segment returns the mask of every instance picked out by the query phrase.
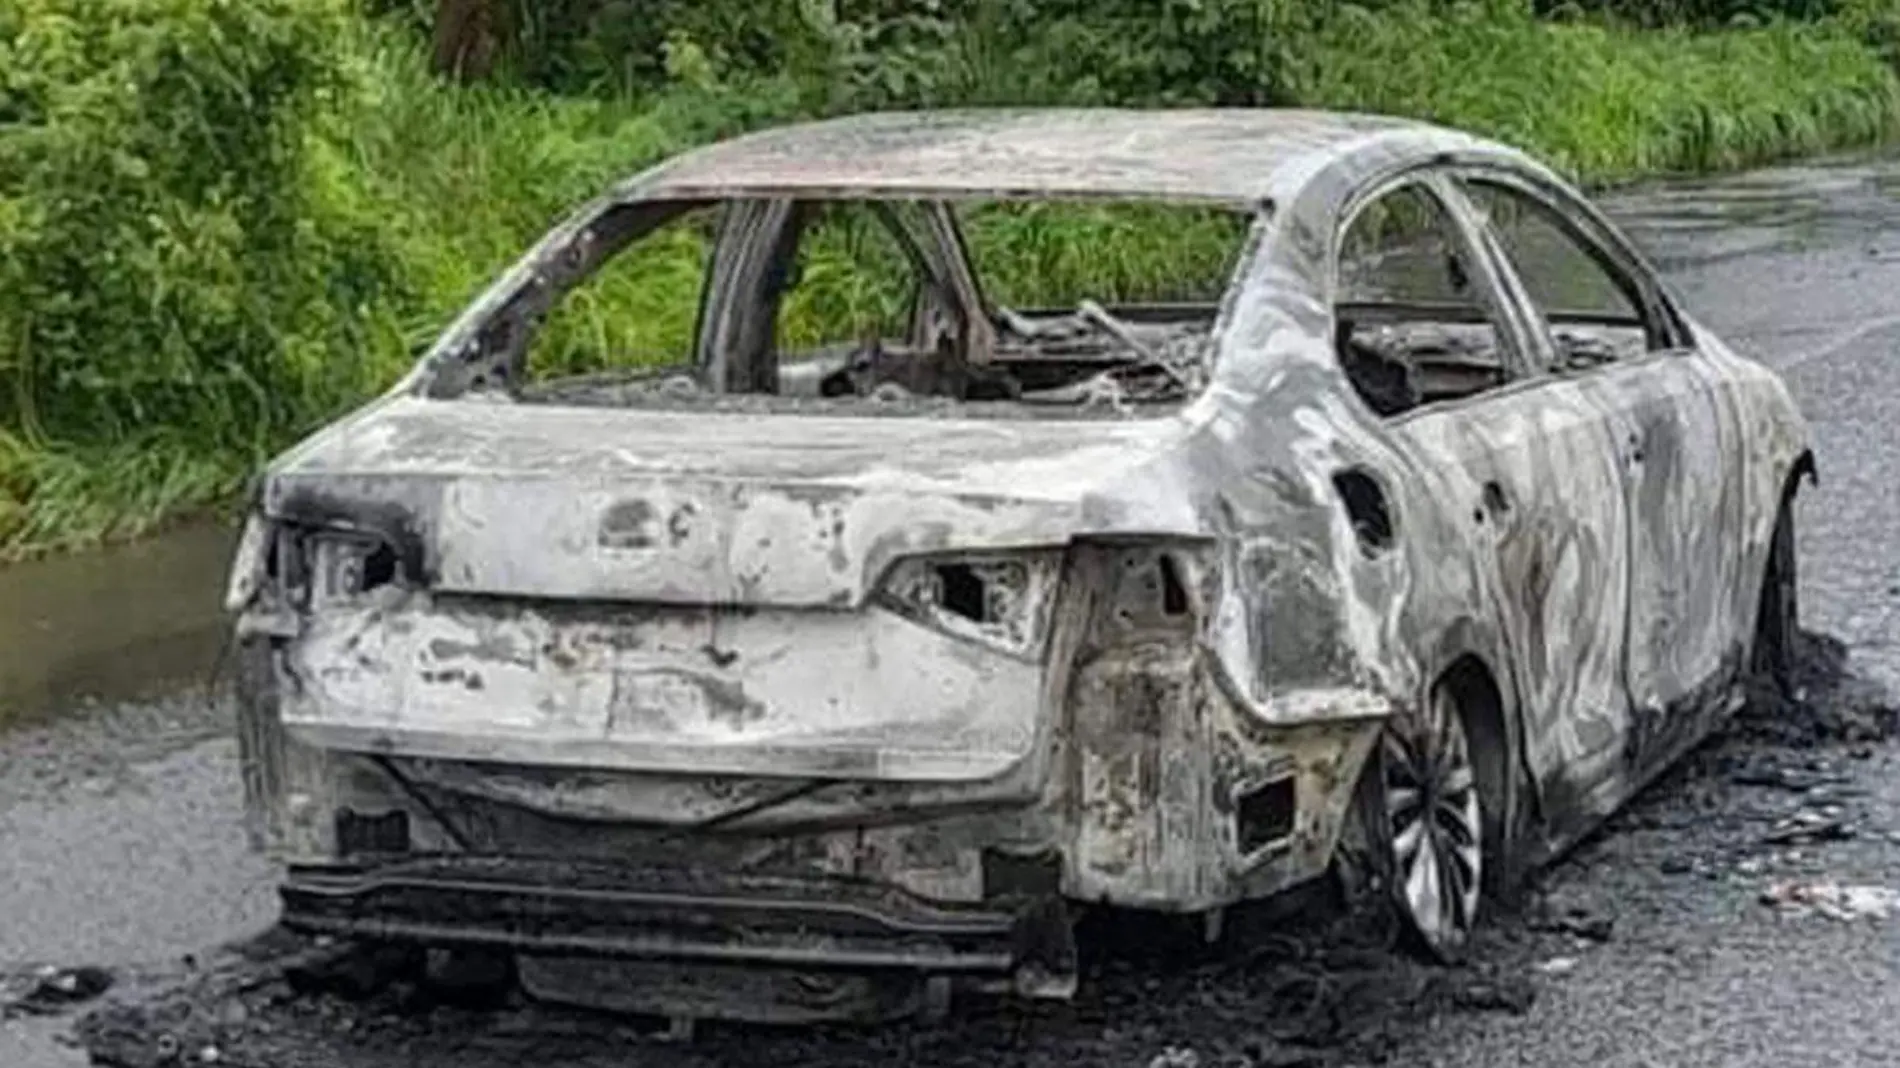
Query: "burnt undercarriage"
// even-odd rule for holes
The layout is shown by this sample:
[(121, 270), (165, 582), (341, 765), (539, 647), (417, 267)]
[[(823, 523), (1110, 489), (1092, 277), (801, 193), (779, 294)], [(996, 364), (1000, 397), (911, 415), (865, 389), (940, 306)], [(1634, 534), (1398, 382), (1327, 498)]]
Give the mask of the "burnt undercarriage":
[[(1077, 957), (1066, 910), (1057, 898), (1016, 897), (969, 906), (935, 902), (871, 880), (822, 875), (782, 876), (657, 868), (633, 864), (495, 856), (434, 855), (291, 868), (281, 888), (284, 924), (293, 930), (395, 944), (518, 954), (521, 977), (534, 992), (550, 1000), (666, 1015), (706, 1014), (769, 1021), (902, 1013), (932, 982), (1062, 997), (1074, 989)], [(668, 994), (665, 987), (683, 981), (696, 989), (689, 1005)], [(906, 995), (893, 999), (838, 997), (852, 989)], [(642, 992), (639, 976), (658, 974), (665, 982)], [(781, 987), (778, 997), (758, 998), (760, 985)]]
[[(965, 900), (916, 892), (883, 873), (849, 870), (867, 863), (863, 829), (810, 834), (739, 833), (688, 838), (665, 830), (564, 820), (470, 798), (446, 798), (424, 788), (408, 795), (421, 810), (398, 807), (365, 815), (347, 807), (336, 815), (335, 861), (291, 863), (280, 887), (283, 923), (291, 930), (376, 944), (508, 957), (526, 990), (545, 1000), (645, 1014), (783, 1022), (893, 1017), (945, 1003), (951, 986), (1035, 997), (1068, 997), (1076, 988), (1077, 962), (1070, 910), (1060, 896), (1060, 865), (1053, 851), (1031, 856), (981, 850), (979, 889)], [(455, 811), (454, 849), (426, 849), (439, 843), (446, 811)], [(925, 824), (916, 841), (932, 840)]]

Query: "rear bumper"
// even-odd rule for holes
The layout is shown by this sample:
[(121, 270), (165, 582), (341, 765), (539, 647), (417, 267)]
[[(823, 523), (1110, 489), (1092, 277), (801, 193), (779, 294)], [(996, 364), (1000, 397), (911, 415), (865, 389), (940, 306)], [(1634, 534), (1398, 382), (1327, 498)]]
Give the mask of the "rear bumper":
[(377, 940), (506, 950), (546, 956), (741, 964), (807, 970), (897, 971), (1011, 979), (1028, 994), (1074, 974), (1074, 946), (1060, 901), (1043, 900), (1007, 906), (946, 904), (864, 880), (823, 876), (774, 876), (676, 872), (612, 864), (483, 856), (400, 858), (380, 864), (292, 867), (281, 888), (284, 923), (295, 930)]

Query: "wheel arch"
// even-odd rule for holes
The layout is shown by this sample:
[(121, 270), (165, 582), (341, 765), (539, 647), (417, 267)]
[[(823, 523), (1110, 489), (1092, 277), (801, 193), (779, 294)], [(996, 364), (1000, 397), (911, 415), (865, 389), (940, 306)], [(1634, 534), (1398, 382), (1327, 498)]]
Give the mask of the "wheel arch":
[(1818, 485), (1818, 470), (1812, 448), (1806, 448), (1796, 456), (1783, 480), (1781, 503), (1785, 505), (1794, 498), (1804, 480), (1809, 485)]
[(1523, 780), (1522, 763), (1517, 757), (1516, 734), (1502, 687), (1490, 665), (1478, 653), (1465, 652), (1444, 667), (1432, 684), (1449, 688), (1462, 717), (1471, 750), (1483, 811), (1489, 856), (1485, 868), (1485, 890), (1494, 898), (1505, 896), (1515, 884), (1518, 872), (1516, 840), (1520, 819), (1520, 785)]
[(1770, 543), (1782, 513), (1792, 507), (1804, 483), (1818, 486), (1818, 470), (1812, 449), (1804, 448), (1789, 463), (1777, 482), (1777, 490), (1772, 509), (1764, 509), (1766, 527), (1758, 531), (1749, 531), (1745, 536), (1748, 544), (1758, 543), (1763, 547), (1758, 554), (1745, 551), (1744, 578), (1745, 584), (1739, 592), (1744, 606), (1741, 611), (1739, 635), (1750, 640), (1761, 625), (1759, 610), (1759, 594), (1769, 577), (1772, 555)]

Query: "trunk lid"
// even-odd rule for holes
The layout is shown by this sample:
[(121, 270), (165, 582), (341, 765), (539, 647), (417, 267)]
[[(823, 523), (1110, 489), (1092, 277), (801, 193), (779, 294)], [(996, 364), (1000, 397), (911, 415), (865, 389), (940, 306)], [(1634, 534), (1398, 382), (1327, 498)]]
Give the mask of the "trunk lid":
[[(396, 395), (313, 438), (275, 464), (265, 486), (264, 511), (274, 518), (374, 532), (434, 591), (565, 599), (838, 608), (860, 605), (894, 559), (919, 552), (1057, 545), (1090, 531), (1133, 528), (1148, 533), (1192, 532), (1193, 516), (1156, 470), (1187, 426), (1181, 419), (1105, 422), (707, 414), (436, 401)], [(1105, 484), (1154, 479), (1156, 492), (1103, 494)]]

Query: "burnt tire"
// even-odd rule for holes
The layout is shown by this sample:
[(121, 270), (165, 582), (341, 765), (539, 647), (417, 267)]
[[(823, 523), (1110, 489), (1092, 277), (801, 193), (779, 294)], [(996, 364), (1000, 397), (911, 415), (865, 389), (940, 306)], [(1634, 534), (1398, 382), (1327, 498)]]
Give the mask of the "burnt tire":
[(1796, 645), (1799, 639), (1797, 569), (1793, 506), (1793, 489), (1784, 496), (1771, 538), (1761, 591), (1751, 659), (1751, 669), (1759, 679), (1769, 683), (1783, 696), (1791, 696)]
[(1481, 913), (1486, 879), (1494, 873), (1495, 838), (1486, 836), (1488, 780), (1477, 762), (1471, 723), (1450, 680), (1441, 680), (1433, 689), (1427, 710), (1389, 721), (1365, 765), (1351, 802), (1350, 815), (1333, 859), (1332, 878), (1345, 906), (1363, 921), (1377, 924), (1384, 940), (1432, 962), (1454, 963), (1461, 959)]
[(1380, 765), (1383, 830), (1391, 902), (1414, 948), (1430, 959), (1448, 963), (1460, 960), (1479, 919), (1486, 875), (1485, 810), (1469, 726), (1454, 689), (1443, 681), (1434, 687), (1423, 714), (1392, 721), (1381, 734)]

